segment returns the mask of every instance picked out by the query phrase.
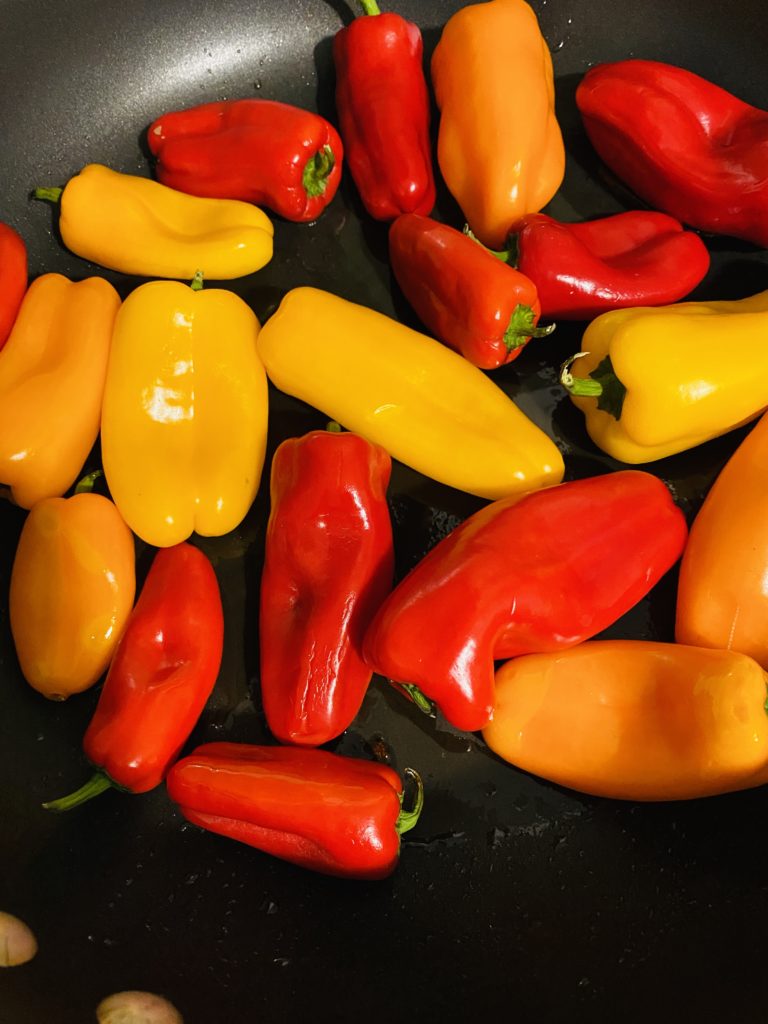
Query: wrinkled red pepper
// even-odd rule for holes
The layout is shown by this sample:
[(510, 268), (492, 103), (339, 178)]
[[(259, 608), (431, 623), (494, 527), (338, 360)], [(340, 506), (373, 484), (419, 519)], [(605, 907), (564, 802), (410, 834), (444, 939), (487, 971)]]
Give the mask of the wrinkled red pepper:
[(320, 746), (342, 733), (357, 715), (372, 674), (362, 657), (362, 637), (373, 616), (391, 589), (394, 557), (391, 523), (386, 498), (392, 462), (385, 450), (353, 433), (317, 431), (282, 442), (274, 455), (271, 476), (271, 511), (268, 524), (260, 606), (261, 693), (269, 729), (281, 742)]
[(389, 232), (390, 263), (399, 286), (425, 326), (440, 340), (482, 369), (492, 369), (516, 359), (530, 338), (550, 334), (554, 325), (536, 328), (541, 310), (536, 287), (530, 279), (502, 261), (471, 237), (432, 219), (414, 214), (405, 214), (394, 220)]
[(423, 44), (419, 27), (396, 14), (380, 12), (375, 0), (359, 0), (365, 14), (338, 32), (334, 38), (333, 53), (336, 72), (336, 103), (341, 133), (346, 148), (347, 164), (368, 213), (377, 220), (390, 220), (402, 213), (412, 212), (428, 214), (435, 204), (435, 186), (429, 130), (429, 100), (422, 62)]
[(270, 747), (231, 743), (212, 743), (201, 746), (171, 768), (167, 780), (167, 791), (186, 819), (203, 828), (257, 848), (285, 860), (321, 873), (359, 879), (380, 879), (390, 874), (399, 862), (400, 835), (415, 826), (424, 799), (420, 777), (411, 768), (405, 771), (418, 785), (413, 810), (402, 810), (403, 787), (397, 772), (383, 764), (344, 757), (323, 750), (274, 746)]
[(564, 224), (540, 213), (527, 216), (515, 239), (517, 269), (535, 283), (543, 317), (565, 320), (588, 320), (612, 309), (673, 304), (689, 294), (704, 278), (710, 266), (709, 252), (699, 236), (683, 229), (679, 221), (665, 214), (653, 211), (636, 210), (581, 223)]
[(27, 287), (28, 276), (26, 247), (23, 240), (13, 228), (6, 224), (0, 222), (0, 350), (5, 345), (14, 324)]
[(153, 122), (147, 133), (148, 144), (157, 161), (157, 175), (161, 182), (177, 190), (197, 196), (236, 199), (267, 207), (290, 221), (307, 222), (316, 220), (334, 197), (341, 179), (343, 152), (341, 140), (335, 128), (320, 115), (277, 101), (249, 98), (205, 104), (187, 110), (167, 113)]
[(436, 702), (446, 719), (458, 728), (474, 732), (492, 719), (494, 703), (494, 660), (569, 648), (607, 628), (646, 594), (682, 554), (687, 535), (686, 522), (661, 479), (639, 470), (627, 470), (561, 484), (519, 497), (498, 500), (477, 512), (441, 541), (398, 585), (380, 609), (364, 640), (364, 656), (374, 670), (399, 685), (419, 702), (423, 696)]
[(597, 152), (610, 169), (649, 204), (700, 230), (734, 236), (768, 247), (768, 112), (751, 106), (716, 85), (687, 70), (656, 61), (635, 59), (597, 65), (589, 70), (577, 87), (576, 100), (588, 135)]
[(217, 578), (207, 556), (187, 542), (158, 551), (117, 648), (82, 745), (87, 758), (98, 770), (77, 792), (44, 805), (48, 809), (62, 811), (77, 806), (111, 786), (134, 793), (147, 792), (160, 784), (194, 727), (216, 682), (223, 651), (223, 614)]

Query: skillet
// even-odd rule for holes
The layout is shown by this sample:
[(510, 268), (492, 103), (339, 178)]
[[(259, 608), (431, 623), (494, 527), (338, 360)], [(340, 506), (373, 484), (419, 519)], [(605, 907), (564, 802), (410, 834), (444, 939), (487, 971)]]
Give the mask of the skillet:
[[(39, 809), (43, 800), (73, 790), (87, 775), (79, 744), (98, 695), (94, 691), (56, 706), (43, 700), (21, 680), (8, 627), (7, 582), (24, 513), (3, 502), (0, 514), (0, 907), (30, 923), (41, 947), (32, 963), (0, 974), (1, 1024), (85, 1024), (104, 995), (127, 988), (163, 993), (191, 1024), (264, 1020), (326, 1021), (478, 1018), (489, 1012), (521, 1021), (763, 1021), (762, 975), (768, 916), (764, 856), (766, 795), (760, 790), (682, 804), (638, 805), (583, 797), (520, 773), (491, 755), (479, 739), (421, 715), (380, 680), (375, 682), (354, 725), (333, 748), (344, 754), (367, 757), (384, 742), (397, 769), (411, 764), (424, 775), (427, 805), (418, 826), (404, 838), (401, 864), (390, 880), (352, 883), (314, 875), (185, 825), (160, 790), (138, 798), (109, 793), (70, 815), (52, 816)], [(142, 132), (159, 113), (210, 100), (255, 95), (281, 99), (334, 117), (330, 38), (351, 14), (341, 0), (221, 0), (217, 2), (0, 0), (0, 217), (18, 229), (29, 247), (31, 275), (55, 270), (76, 278), (102, 272), (124, 296), (139, 282), (89, 266), (62, 248), (50, 212), (26, 199), (38, 184), (62, 184), (89, 161), (133, 173), (150, 173)], [(768, 107), (763, 3), (744, 0), (735, 8), (708, 0), (650, 0), (621, 8), (604, 0), (533, 0), (554, 59), (559, 117), (569, 151), (565, 182), (547, 212), (566, 221), (601, 216), (640, 204), (600, 166), (586, 139), (572, 98), (579, 78), (594, 63), (631, 57), (654, 58), (688, 67), (758, 106)], [(263, 272), (232, 284), (264, 321), (289, 287), (311, 283), (417, 325), (392, 281), (386, 259), (386, 228), (367, 219), (349, 180), (314, 227), (276, 221), (275, 259)], [(257, 597), (268, 502), (264, 485), (250, 514), (234, 535), (197, 542), (214, 561), (225, 603), (226, 649), (219, 682), (189, 746), (206, 740), (269, 741), (258, 698)], [(589, 443), (581, 419), (557, 385), (554, 369), (579, 343), (580, 327), (562, 324), (551, 340), (533, 343), (494, 379), (562, 446), (570, 479), (620, 468)], [(399, 575), (481, 503), (396, 466), (390, 491)], [(768, 287), (766, 253), (732, 239), (708, 238), (713, 267), (693, 298), (739, 298)], [(746, 428), (648, 468), (666, 480), (690, 521), (711, 482), (745, 433)], [(604, 636), (671, 640), (676, 581), (674, 572)], [(273, 391), (268, 459), (281, 440), (325, 424), (320, 414)], [(395, 9), (420, 24), (430, 54), (456, 0), (401, 0)], [(460, 214), (443, 189), (434, 215), (460, 226)], [(151, 552), (138, 544), (139, 577), (146, 572)], [(509, 89), (525, 88), (510, 68)]]

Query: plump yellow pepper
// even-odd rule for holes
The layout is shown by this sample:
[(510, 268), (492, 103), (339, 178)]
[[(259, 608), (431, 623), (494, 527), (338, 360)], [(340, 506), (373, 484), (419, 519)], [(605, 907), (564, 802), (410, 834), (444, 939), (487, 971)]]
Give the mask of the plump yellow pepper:
[(585, 413), (587, 431), (598, 447), (621, 462), (637, 464), (660, 459), (696, 446), (756, 418), (768, 404), (768, 290), (742, 300), (682, 303), (664, 307), (618, 310), (601, 315), (587, 328), (582, 341), (582, 354), (563, 369), (562, 381), (571, 393), (574, 403)]
[(40, 188), (33, 193), (37, 199), (60, 200), (60, 232), (65, 245), (78, 256), (114, 270), (138, 276), (191, 279), (199, 269), (210, 279), (221, 280), (237, 278), (255, 272), (270, 261), (273, 250), (273, 226), (268, 217), (254, 205), (234, 200), (203, 198), (182, 193), (149, 179), (117, 172), (99, 164), (90, 164), (70, 180), (64, 188)]
[(379, 313), (320, 290), (304, 287), (289, 292), (259, 335), (259, 351), (271, 380), (279, 389), (310, 404), (349, 429), (382, 446), (390, 455), (429, 477), (459, 489), (490, 499), (558, 483), (564, 474), (563, 460), (555, 444), (516, 407), (509, 397), (479, 369), (438, 342)]
[(123, 517), (137, 535), (157, 548), (177, 544), (195, 533), (218, 537), (234, 529), (247, 513), (258, 489), (265, 453), (267, 426), (267, 380), (256, 346), (259, 324), (251, 309), (233, 292), (215, 289), (198, 290), (177, 282), (150, 282), (134, 290), (125, 301), (117, 319), (104, 394), (102, 418), (102, 460), (110, 492)]
[(105, 279), (94, 277), (75, 283), (58, 274), (45, 274), (35, 280), (26, 294), (12, 332), (0, 358), (0, 483), (9, 489), (12, 499), (27, 510), (44, 498), (63, 495), (76, 480), (98, 435), (102, 397), (112, 332), (120, 301), (118, 294)]

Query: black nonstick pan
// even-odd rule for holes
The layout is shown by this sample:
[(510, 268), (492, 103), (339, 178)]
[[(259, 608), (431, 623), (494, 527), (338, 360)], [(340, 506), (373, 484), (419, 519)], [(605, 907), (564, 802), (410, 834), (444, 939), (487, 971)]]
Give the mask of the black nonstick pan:
[[(19, 673), (8, 624), (7, 584), (24, 513), (4, 502), (0, 507), (0, 908), (25, 920), (38, 935), (39, 953), (30, 964), (0, 972), (1, 1024), (87, 1024), (104, 996), (127, 988), (162, 993), (191, 1024), (245, 1021), (480, 1020), (489, 1013), (520, 1022), (719, 1022), (759, 1024), (765, 1020), (763, 974), (768, 931), (766, 792), (758, 790), (682, 804), (638, 805), (584, 797), (523, 774), (493, 757), (480, 740), (423, 715), (380, 679), (375, 681), (352, 728), (332, 747), (343, 754), (368, 757), (387, 752), (395, 768), (416, 767), (424, 777), (427, 803), (418, 826), (404, 838), (401, 865), (390, 879), (373, 884), (318, 876), (185, 824), (160, 788), (140, 798), (111, 792), (67, 815), (46, 814), (40, 803), (78, 787), (87, 775), (80, 742), (98, 695), (95, 690), (55, 705), (29, 689)], [(0, 0), (0, 216), (24, 235), (33, 275), (55, 270), (76, 278), (102, 272), (124, 296), (139, 282), (88, 265), (62, 248), (51, 211), (27, 199), (34, 186), (62, 184), (89, 161), (150, 175), (143, 131), (161, 112), (215, 99), (262, 95), (315, 109), (334, 120), (331, 39), (351, 13), (341, 0), (220, 0), (208, 4), (183, 0)], [(564, 220), (585, 219), (640, 205), (600, 164), (587, 142), (574, 102), (575, 86), (594, 63), (631, 57), (654, 58), (688, 67), (760, 107), (768, 107), (765, 9), (760, 0), (728, 5), (707, 0), (647, 0), (627, 6), (601, 0), (533, 0), (554, 59), (559, 117), (568, 150), (566, 178), (547, 211)], [(417, 324), (392, 280), (386, 257), (386, 227), (367, 218), (347, 177), (334, 202), (314, 226), (276, 222), (275, 258), (262, 272), (232, 284), (264, 320), (293, 285), (311, 284)], [(267, 512), (268, 462), (257, 502), (237, 532), (215, 540), (195, 539), (215, 564), (225, 602), (226, 651), (217, 688), (191, 740), (270, 741), (259, 702), (257, 626), (258, 589)], [(533, 343), (495, 378), (562, 447), (569, 479), (620, 468), (590, 443), (580, 417), (557, 383), (556, 367), (580, 345), (580, 326), (561, 324), (552, 338)], [(399, 575), (481, 502), (396, 466), (390, 491)], [(768, 287), (767, 253), (746, 243), (711, 237), (712, 269), (694, 297), (739, 298)], [(668, 483), (689, 520), (745, 429), (649, 467)], [(676, 580), (674, 571), (606, 636), (672, 640)], [(273, 391), (268, 459), (281, 440), (325, 424), (322, 415)], [(430, 54), (457, 1), (400, 0), (396, 10), (420, 24)], [(443, 189), (435, 215), (460, 227), (460, 214)], [(152, 552), (138, 544), (139, 574), (146, 572)], [(527, 88), (510, 67), (508, 89)]]

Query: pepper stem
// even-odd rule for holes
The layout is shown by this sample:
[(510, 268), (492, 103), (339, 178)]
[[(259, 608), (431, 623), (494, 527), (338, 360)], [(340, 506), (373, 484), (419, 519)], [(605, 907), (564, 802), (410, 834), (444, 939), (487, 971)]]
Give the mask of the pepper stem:
[(479, 245), (488, 253), (492, 255), (502, 262), (516, 268), (518, 256), (518, 248), (516, 242), (516, 237), (509, 249), (499, 251), (491, 249), (483, 244), (472, 231), (468, 224), (465, 223), (462, 233)]
[(108, 776), (103, 772), (97, 771), (84, 785), (72, 793), (61, 798), (41, 804), (44, 809), (56, 812), (64, 812), (76, 807), (97, 796), (114, 785)]
[(381, 12), (376, 1), (377, 0), (359, 0), (360, 5), (363, 9), (364, 15), (379, 15)]
[(399, 689), (425, 714), (434, 717), (435, 713), (435, 709), (434, 705), (423, 693), (416, 685), (408, 683), (402, 683), (391, 681), (394, 686)]
[(397, 832), (400, 836), (409, 831), (416, 825), (422, 811), (424, 802), (424, 789), (422, 780), (418, 772), (411, 768), (406, 768), (403, 773), (415, 782), (417, 788), (413, 806), (411, 810), (407, 811), (401, 810), (396, 821), (395, 826)]
[(570, 371), (572, 366), (577, 360), (590, 355), (586, 350), (577, 353), (570, 357), (562, 364), (560, 372), (560, 383), (573, 395), (579, 397), (596, 397), (602, 394), (602, 385), (590, 377), (582, 378), (574, 377)]
[(528, 338), (541, 338), (549, 335), (557, 328), (554, 323), (541, 327), (535, 325), (535, 314), (530, 306), (518, 303), (513, 312), (503, 338), (507, 351), (524, 346)]
[(334, 420), (330, 420), (326, 425), (326, 431), (333, 433), (342, 433), (343, 429), (339, 423)]
[(561, 366), (560, 382), (573, 395), (579, 397), (597, 397), (597, 409), (607, 412), (616, 420), (620, 418), (627, 389), (614, 371), (610, 356), (606, 356), (586, 378), (573, 377), (569, 369), (577, 359), (587, 356), (590, 352), (579, 352), (569, 359)]
[(93, 491), (97, 480), (104, 475), (103, 470), (97, 469), (83, 477), (77, 484), (74, 490), (74, 494), (89, 493)]
[(60, 187), (38, 187), (33, 190), (32, 195), (33, 199), (48, 201), (56, 204), (60, 199), (64, 189)]
[(202, 290), (204, 285), (204, 275), (202, 270), (198, 269), (195, 273), (190, 285), (191, 290), (196, 291)]
[(335, 156), (330, 146), (326, 144), (308, 160), (303, 172), (302, 182), (307, 195), (312, 198), (325, 194), (329, 177), (335, 165)]

